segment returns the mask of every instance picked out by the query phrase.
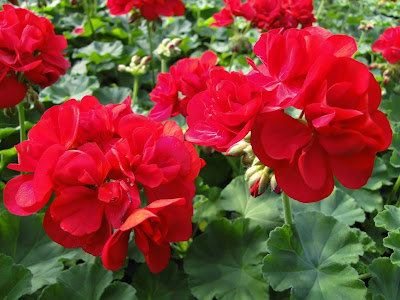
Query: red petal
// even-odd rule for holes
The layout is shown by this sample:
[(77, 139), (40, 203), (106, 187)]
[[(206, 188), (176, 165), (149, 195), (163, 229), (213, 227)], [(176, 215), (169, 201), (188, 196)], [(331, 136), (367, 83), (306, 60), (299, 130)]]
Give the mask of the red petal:
[(127, 254), (128, 248), (128, 244), (131, 231), (124, 231), (118, 230), (109, 238), (103, 249), (102, 256), (102, 261), (104, 266), (108, 269), (114, 271), (120, 269), (123, 265), (125, 261)]

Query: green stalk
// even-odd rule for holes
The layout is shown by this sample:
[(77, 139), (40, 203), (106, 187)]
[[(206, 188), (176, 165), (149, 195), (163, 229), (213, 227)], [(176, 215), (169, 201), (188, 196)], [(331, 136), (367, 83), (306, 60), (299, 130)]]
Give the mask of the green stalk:
[(321, 1), (319, 7), (315, 16), (315, 18), (317, 21), (319, 17), (324, 6), (324, 2), (326, 1), (322, 0)]
[(138, 90), (139, 84), (139, 77), (138, 75), (134, 75), (134, 82), (133, 91), (132, 102), (132, 106), (134, 106), (136, 102)]
[(163, 58), (161, 60), (161, 71), (162, 73), (166, 73), (167, 71), (167, 60)]
[(289, 225), (293, 224), (292, 214), (290, 204), (290, 199), (283, 191), (282, 193), (282, 199), (284, 214), (285, 224)]
[[(396, 181), (394, 185), (391, 193), (387, 202), (387, 204), (391, 204), (393, 201), (400, 187), (400, 176), (399, 176)], [(400, 206), (400, 198), (395, 205), (398, 207)]]
[(18, 105), (18, 110), (20, 129), (20, 142), (22, 142), (27, 139), (26, 136), (25, 119), (25, 112), (24, 107), (22, 102), (21, 101)]
[[(150, 56), (153, 57), (154, 46), (153, 45), (152, 36), (151, 31), (150, 24), (149, 20), (146, 21), (147, 25), (148, 39), (150, 51)], [(151, 59), (150, 64), (152, 76), (152, 83), (154, 87), (156, 82), (155, 78), (155, 74), (154, 59)]]
[(232, 54), (229, 66), (229, 70), (228, 68), (229, 72), (230, 72), (233, 65), (234, 59), (236, 58), (237, 52), (233, 52), (233, 54)]
[(357, 49), (359, 49), (359, 47), (360, 47), (363, 40), (365, 36), (365, 31), (363, 30), (359, 39), (357, 43)]
[(86, 18), (87, 20), (91, 29), (92, 33), (91, 36), (92, 34), (93, 41), (95, 38), (95, 33), (93, 25), (91, 19), (91, 10), (89, 6), (88, 5), (88, 0), (83, 0), (84, 12), (85, 10)]

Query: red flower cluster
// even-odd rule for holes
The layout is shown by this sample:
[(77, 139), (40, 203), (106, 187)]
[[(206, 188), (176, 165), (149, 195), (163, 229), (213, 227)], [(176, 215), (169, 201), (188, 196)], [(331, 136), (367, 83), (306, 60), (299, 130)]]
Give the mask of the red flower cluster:
[[(150, 118), (157, 121), (163, 121), (168, 119), (169, 117), (181, 114), (186, 117), (187, 113), (187, 106), (190, 100), (197, 94), (205, 90), (207, 87), (206, 83), (209, 77), (210, 71), (211, 69), (218, 68), (222, 69), (222, 67), (216, 67), (217, 59), (217, 55), (211, 51), (207, 51), (199, 58), (187, 58), (179, 60), (176, 66), (171, 66), (170, 73), (160, 73), (157, 78), (158, 82), (156, 86), (150, 94), (150, 99), (156, 103), (149, 115)], [(180, 92), (184, 97), (180, 99), (179, 94)]]
[(312, 23), (316, 21), (313, 15), (313, 7), (312, 0), (249, 0), (243, 3), (239, 0), (224, 0), (226, 7), (222, 9), (219, 13), (213, 15), (216, 22), (211, 24), (211, 27), (223, 27), (233, 23), (233, 16), (240, 16), (251, 22), (252, 26), (264, 31), (277, 28), (297, 28), (299, 24), (304, 28), (312, 25)]
[[(148, 236), (149, 246), (145, 248), (139, 234), (136, 239), (152, 270), (159, 271), (167, 265), (169, 260), (168, 242), (190, 238), (190, 218), (192, 214), (191, 200), (194, 196), (195, 190), (194, 180), (197, 176), (201, 167), (201, 162), (194, 147), (190, 143), (185, 142), (181, 128), (172, 120), (163, 124), (155, 122), (146, 117), (134, 114), (130, 107), (130, 97), (121, 104), (100, 105), (96, 98), (87, 95), (81, 102), (70, 100), (60, 106), (55, 106), (46, 111), (39, 122), (29, 132), (29, 139), (16, 146), (19, 156), (19, 164), (10, 165), (11, 169), (28, 173), (14, 178), (7, 183), (4, 192), (4, 202), (9, 211), (18, 215), (28, 215), (36, 212), (45, 206), (54, 192), (55, 198), (47, 210), (44, 221), (44, 227), (49, 236), (58, 243), (68, 248), (82, 247), (84, 251), (96, 255), (101, 254), (105, 245), (111, 236), (113, 228), (123, 230), (146, 210), (162, 219), (151, 219), (135, 223), (130, 229), (144, 233), (160, 231), (164, 236)], [(111, 269), (121, 268), (125, 258), (119, 258), (117, 265), (107, 254), (102, 256), (105, 266)], [(141, 204), (139, 189), (143, 189), (150, 205), (144, 208), (138, 208)], [(171, 216), (171, 210), (176, 218), (172, 221), (163, 215)], [(163, 253), (162, 257), (151, 255), (155, 252)]]
[(157, 18), (160, 16), (167, 16), (169, 17), (175, 15), (180, 16), (184, 14), (185, 8), (183, 3), (179, 0), (108, 0), (107, 5), (112, 15), (121, 15), (129, 13), (134, 7), (139, 10), (141, 14), (145, 19), (152, 20)]
[[(264, 165), (274, 169), (276, 182), (289, 196), (302, 202), (314, 202), (326, 197), (333, 191), (333, 175), (345, 186), (354, 189), (362, 187), (371, 175), (376, 153), (384, 150), (390, 145), (392, 133), (386, 116), (378, 110), (381, 99), (380, 87), (366, 66), (349, 57), (356, 51), (355, 41), (347, 36), (333, 35), (326, 30), (317, 27), (304, 29), (273, 30), (261, 36), (254, 48), (255, 53), (264, 64), (257, 66), (249, 60), (254, 69), (246, 76), (233, 72), (212, 71), (210, 79), (207, 84), (207, 90), (195, 96), (189, 104), (187, 121), (189, 128), (186, 136), (188, 140), (201, 145), (208, 145), (219, 151), (224, 151), (242, 138), (251, 130), (251, 143), (254, 153)], [(285, 114), (284, 109), (291, 107), (298, 112), (297, 117)]]
[(26, 93), (27, 87), (17, 79), (16, 72), (24, 72), (24, 77), (34, 84), (38, 84), (43, 88), (52, 84), (58, 80), (59, 76), (65, 74), (66, 70), (70, 65), (61, 52), (68, 46), (66, 40), (63, 36), (54, 34), (54, 27), (49, 20), (43, 17), (39, 17), (27, 10), (22, 8), (14, 8), (13, 6), (5, 4), (0, 12), (0, 96), (1, 98), (0, 107), (10, 107), (22, 101)]
[(390, 63), (394, 64), (400, 61), (400, 26), (386, 29), (380, 37), (372, 46), (372, 51), (377, 52), (382, 52), (383, 57)]

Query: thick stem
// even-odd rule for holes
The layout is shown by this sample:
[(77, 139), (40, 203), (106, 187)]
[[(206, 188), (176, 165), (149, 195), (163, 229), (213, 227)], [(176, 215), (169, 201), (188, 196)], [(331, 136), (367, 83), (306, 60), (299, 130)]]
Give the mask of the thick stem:
[(317, 21), (319, 17), (323, 8), (324, 4), (325, 1), (323, 0), (321, 0), (319, 7), (315, 16), (315, 18)]
[[(152, 58), (154, 49), (152, 38), (152, 36), (150, 22), (151, 21), (147, 20), (147, 25), (148, 39), (150, 51), (150, 55)], [(150, 64), (152, 76), (152, 83), (154, 87), (155, 85), (155, 74), (154, 59), (151, 59)]]
[(290, 204), (290, 199), (283, 191), (282, 193), (282, 199), (284, 214), (285, 224), (289, 225), (293, 224), (292, 214)]
[(25, 112), (24, 107), (22, 102), (21, 101), (18, 105), (19, 122), (20, 126), (20, 142), (23, 142), (25, 139), (26, 141), (26, 136), (25, 119)]
[(232, 54), (229, 66), (229, 70), (228, 68), (229, 72), (230, 72), (233, 65), (234, 59), (236, 58), (237, 52), (233, 52), (233, 54)]
[(365, 31), (362, 31), (361, 35), (357, 43), (357, 49), (359, 49), (361, 45), (361, 43), (362, 43), (365, 36)]
[(167, 71), (167, 60), (163, 58), (161, 60), (161, 71), (162, 73), (166, 73)]
[[(387, 204), (391, 204), (395, 198), (396, 195), (400, 187), (400, 176), (399, 176), (396, 181), (394, 185), (391, 193), (387, 202)], [(400, 206), (400, 198), (395, 205), (398, 207)]]
[(91, 9), (89, 5), (88, 4), (88, 0), (83, 0), (84, 12), (85, 10), (86, 18), (87, 20), (91, 29), (92, 33), (91, 34), (94, 41), (95, 38), (95, 33), (93, 25), (91, 19)]
[(366, 274), (361, 274), (359, 275), (359, 279), (363, 280), (366, 279), (370, 278), (373, 276), (369, 273), (364, 273)]
[(132, 102), (132, 106), (134, 106), (136, 102), (138, 90), (139, 84), (139, 77), (138, 75), (134, 75), (134, 82), (133, 91)]

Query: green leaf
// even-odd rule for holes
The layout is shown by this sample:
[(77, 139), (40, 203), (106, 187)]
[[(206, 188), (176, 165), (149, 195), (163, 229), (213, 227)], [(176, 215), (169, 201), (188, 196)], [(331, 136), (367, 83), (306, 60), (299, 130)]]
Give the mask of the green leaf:
[(392, 205), (386, 205), (384, 210), (378, 213), (374, 219), (376, 227), (380, 227), (385, 229), (388, 231), (394, 231), (399, 229), (400, 227), (400, 208), (397, 207)]
[(393, 265), (388, 257), (380, 257), (373, 261), (369, 268), (369, 273), (373, 276), (369, 281), (369, 289), (373, 295), (373, 299), (400, 300), (400, 270), (399, 266)]
[(136, 291), (134, 287), (126, 283), (116, 281), (109, 285), (105, 290), (101, 297), (101, 300), (112, 300), (119, 299), (123, 300), (125, 299), (134, 300), (138, 299), (136, 296)]
[(375, 161), (373, 172), (371, 176), (366, 184), (363, 188), (365, 188), (371, 190), (379, 190), (384, 185), (388, 186), (392, 185), (392, 182), (388, 179), (390, 179), (387, 169), (387, 167), (384, 162), (381, 158), (377, 157)]
[(103, 87), (98, 89), (93, 92), (93, 96), (94, 96), (98, 99), (101, 104), (105, 105), (111, 103), (120, 103), (127, 98), (127, 96), (131, 95), (132, 90), (128, 88), (124, 87)]
[(358, 279), (358, 273), (347, 264), (356, 263), (363, 252), (363, 248), (357, 237), (348, 226), (339, 222), (332, 217), (326, 216), (319, 212), (306, 212), (294, 216), (295, 223), (293, 226), (285, 225), (271, 232), (267, 244), (269, 253), (264, 260), (263, 271), (265, 278), (276, 291), (282, 291), (289, 288), (293, 289), (291, 299), (328, 299), (333, 295), (339, 299), (364, 299), (366, 289), (362, 281)]
[(232, 222), (226, 219), (222, 219), (210, 223), (203, 234), (195, 238), (188, 251), (184, 264), (185, 271), (189, 274), (189, 285), (193, 295), (199, 299), (206, 300), (215, 298), (218, 299), (266, 299), (268, 294), (268, 284), (263, 280), (261, 272), (261, 264), (262, 258), (265, 254), (265, 244), (266, 238), (265, 231), (261, 227), (249, 228), (249, 220), (243, 219), (238, 219)]
[(382, 210), (383, 204), (382, 206), (383, 201), (382, 197), (378, 191), (373, 191), (366, 189), (363, 188), (355, 190), (348, 189), (337, 183), (337, 187), (344, 191), (347, 194), (354, 199), (357, 203), (364, 211), (368, 212), (372, 212), (375, 210), (379, 211)]
[(39, 99), (42, 101), (50, 101), (56, 104), (60, 104), (64, 102), (69, 99), (75, 99), (79, 100), (86, 95), (92, 95), (93, 90), (97, 89), (100, 85), (96, 76), (72, 76), (66, 75), (61, 77), (58, 82), (42, 90), (39, 95)]
[(31, 289), (31, 285), (32, 273), (22, 265), (15, 264), (11, 257), (7, 256), (3, 254), (0, 254), (0, 299), (13, 300), (17, 300), (23, 295), (30, 293)]
[(39, 298), (39, 300), (55, 300), (53, 299), (62, 300), (97, 300), (101, 299), (103, 293), (108, 285), (109, 286), (112, 280), (112, 272), (106, 269), (99, 264), (84, 263), (84, 264), (77, 265), (59, 274), (57, 278), (57, 283), (46, 287)]
[(278, 207), (278, 203), (280, 203), (280, 196), (272, 192), (268, 189), (265, 193), (260, 196), (255, 198), (250, 195), (248, 184), (242, 175), (233, 179), (222, 191), (220, 197), (220, 204), (224, 210), (237, 212), (242, 217), (250, 219), (250, 225), (259, 225), (268, 230), (269, 231), (283, 224)]
[(118, 58), (122, 55), (123, 51), (123, 45), (121, 41), (117, 40), (112, 42), (103, 42), (95, 41), (85, 47), (75, 50), (73, 57), (76, 58), (88, 57), (90, 61), (91, 61), (97, 64), (101, 63), (104, 60), (110, 58)]
[(327, 216), (331, 216), (343, 223), (347, 225), (352, 225), (356, 222), (365, 222), (365, 214), (363, 210), (357, 204), (354, 199), (341, 190), (337, 188), (335, 188), (331, 195), (324, 200), (312, 203), (302, 203), (298, 201), (291, 201), (291, 205), (293, 213), (309, 211), (319, 211)]
[(383, 242), (385, 247), (392, 249), (394, 251), (390, 257), (391, 260), (393, 264), (398, 264), (396, 265), (400, 266), (400, 233), (398, 232), (389, 232), (388, 237), (384, 238)]
[(0, 216), (0, 252), (4, 253), (12, 257), (15, 262), (23, 265), (29, 269), (33, 274), (32, 285), (32, 292), (33, 292), (45, 285), (56, 283), (56, 277), (64, 268), (61, 259), (70, 259), (79, 257), (80, 250), (75, 249), (73, 250), (62, 247), (51, 240), (44, 231), (42, 224), (43, 215), (39, 214), (21, 217), (13, 215), (7, 211), (3, 211)]
[(142, 264), (136, 271), (132, 282), (137, 291), (137, 295), (139, 299), (147, 299), (162, 300), (177, 299), (181, 300), (187, 299), (191, 299), (187, 281), (187, 276), (183, 271), (179, 270), (176, 264), (171, 261), (165, 270), (157, 274), (152, 274), (146, 264)]

